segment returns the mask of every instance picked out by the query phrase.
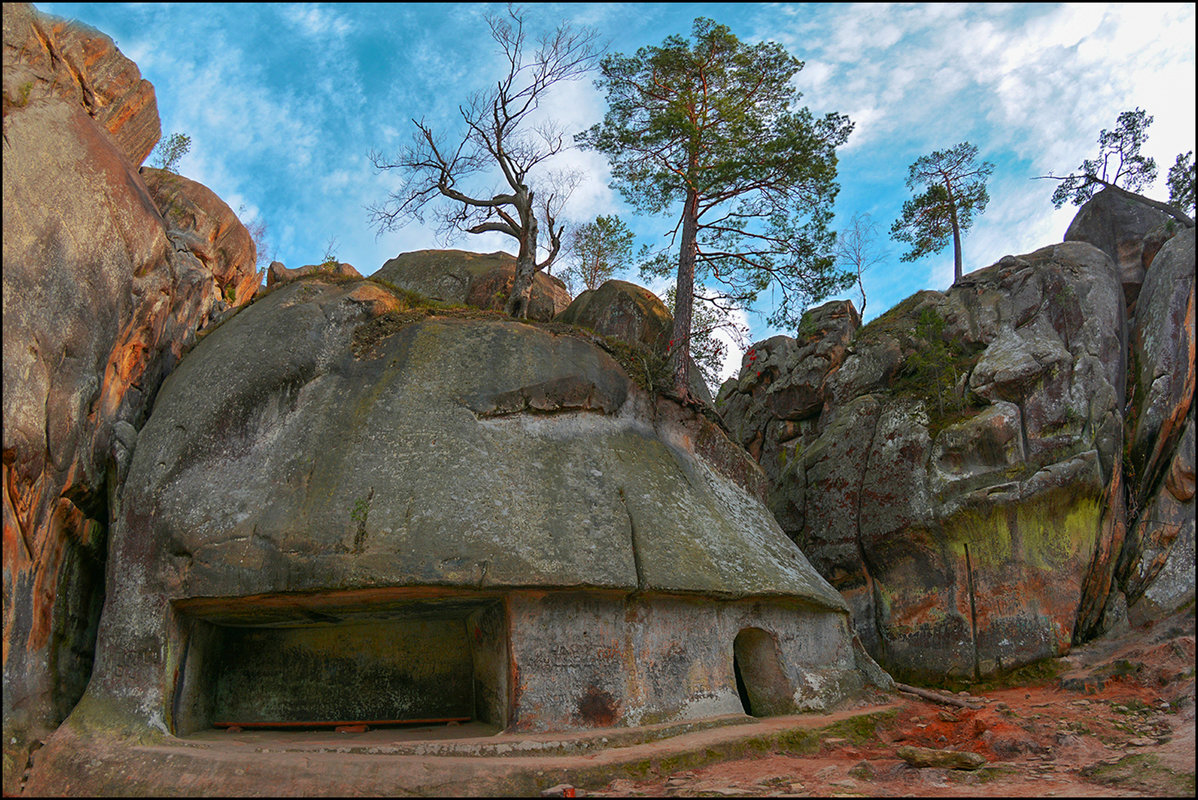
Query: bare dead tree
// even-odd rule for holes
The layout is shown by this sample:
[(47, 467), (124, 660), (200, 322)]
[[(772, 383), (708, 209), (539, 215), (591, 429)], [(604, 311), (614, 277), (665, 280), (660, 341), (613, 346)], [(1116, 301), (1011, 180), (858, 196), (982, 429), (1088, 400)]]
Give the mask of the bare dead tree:
[(866, 304), (866, 295), (863, 283), (863, 273), (883, 260), (882, 256), (875, 251), (877, 235), (877, 226), (868, 213), (855, 213), (845, 229), (837, 233), (835, 253), (837, 267), (844, 269), (855, 275), (862, 301), (860, 312), (864, 318)]
[[(502, 51), (507, 72), (493, 87), (475, 94), (459, 110), (464, 125), (455, 138), (443, 139), (424, 121), (413, 120), (415, 131), (412, 144), (393, 161), (373, 152), (370, 159), (378, 171), (397, 169), (406, 177), (402, 187), (382, 203), (367, 208), (378, 233), (401, 227), (414, 220), (423, 222), (425, 212), (435, 213), (441, 234), (498, 232), (511, 236), (519, 243), (515, 279), (505, 309), (512, 317), (526, 317), (534, 273), (551, 265), (560, 250), (563, 225), (558, 215), (580, 176), (572, 173), (552, 173), (537, 167), (573, 145), (561, 125), (551, 120), (537, 121), (537, 111), (551, 88), (560, 82), (580, 79), (594, 69), (602, 52), (597, 32), (564, 22), (530, 48), (526, 40), (524, 11), (509, 6), (506, 15), (487, 16), (491, 35)], [(540, 231), (547, 233), (547, 256), (537, 262)], [(491, 190), (476, 188), (489, 177), (493, 181)]]

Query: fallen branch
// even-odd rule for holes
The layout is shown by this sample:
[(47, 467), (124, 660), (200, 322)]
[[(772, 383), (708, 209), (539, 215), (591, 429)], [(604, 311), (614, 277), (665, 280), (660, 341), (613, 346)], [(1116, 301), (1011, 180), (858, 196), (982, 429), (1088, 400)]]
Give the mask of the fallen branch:
[(896, 682), (894, 686), (898, 691), (916, 696), (934, 702), (958, 707), (975, 709), (982, 708), (983, 704), (976, 700), (968, 700), (949, 695), (945, 695)]

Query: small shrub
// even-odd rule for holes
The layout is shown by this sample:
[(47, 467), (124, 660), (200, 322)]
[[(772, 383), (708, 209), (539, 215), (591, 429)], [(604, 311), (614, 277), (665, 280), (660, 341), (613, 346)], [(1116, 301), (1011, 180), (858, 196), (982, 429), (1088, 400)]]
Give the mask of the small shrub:
[(175, 173), (179, 160), (191, 150), (191, 139), (187, 134), (176, 132), (158, 143), (151, 155), (153, 165), (159, 169)]

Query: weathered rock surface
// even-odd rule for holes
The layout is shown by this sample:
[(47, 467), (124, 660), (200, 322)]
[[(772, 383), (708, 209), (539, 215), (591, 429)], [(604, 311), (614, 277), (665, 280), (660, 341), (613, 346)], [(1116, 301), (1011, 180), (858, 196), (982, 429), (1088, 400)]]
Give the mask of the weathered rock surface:
[(1131, 343), (1132, 361), (1128, 384), (1131, 412), (1129, 420), (1130, 464), (1139, 481), (1137, 501), (1143, 502), (1148, 491), (1155, 487), (1181, 435), (1194, 393), (1195, 377), (1195, 274), (1194, 229), (1190, 228), (1170, 239), (1155, 257), (1141, 293)]
[[(510, 702), (491, 705), (501, 724), (528, 729), (621, 724), (724, 713), (740, 708), (733, 677), (731, 641), (777, 629), (777, 651), (798, 665), (763, 692), (789, 709), (823, 709), (861, 686), (870, 661), (854, 649), (845, 603), (783, 534), (757, 496), (762, 476), (749, 457), (706, 418), (640, 390), (613, 359), (585, 338), (507, 320), (424, 315), (374, 281), (332, 281), (315, 276), (279, 287), (205, 337), (164, 383), (120, 496), (110, 548), (113, 561), (93, 680), (74, 714), (82, 726), (126, 724), (143, 731), (186, 729), (186, 719), (204, 719), (200, 648), (228, 624), (271, 638), (274, 622), (328, 624), (362, 614), (405, 629), (455, 603), (473, 613), (475, 680), (505, 692), (508, 656), (479, 665), (478, 647), (512, 655)], [(236, 674), (220, 683), (263, 687)], [(437, 648), (421, 656), (429, 664), (444, 654)], [(416, 605), (423, 617), (399, 619)]]
[[(920, 292), (861, 330), (850, 304), (835, 302), (808, 313), (796, 339), (776, 337), (746, 352), (738, 382), (724, 386), (718, 406), (737, 439), (757, 457), (771, 479), (770, 506), (782, 525), (850, 604), (861, 640), (883, 665), (900, 674), (928, 678), (981, 675), (1065, 652), (1080, 627), (1092, 628), (1104, 605), (1122, 540), (1117, 492), (1121, 474), (1124, 307), (1117, 276), (1109, 258), (1088, 244), (1066, 242), (973, 272), (946, 293)], [(950, 342), (937, 364), (920, 367), (918, 356)], [(915, 335), (920, 326), (943, 326), (942, 342)]]
[[(1049, 655), (1131, 618), (1133, 622), (1159, 617), (1192, 602), (1194, 540), (1192, 410), (1194, 378), (1194, 236), (1151, 208), (1103, 191), (1078, 212), (1064, 243), (972, 273), (947, 293), (920, 292), (858, 332), (852, 315), (832, 303), (808, 313), (797, 339), (774, 337), (747, 352), (740, 376), (723, 387), (717, 404), (731, 428), (771, 477), (770, 505), (783, 527), (849, 601), (863, 642), (892, 671), (933, 678), (991, 672)], [(938, 344), (915, 331), (938, 320), (943, 328), (940, 372), (926, 362)], [(848, 333), (821, 320), (832, 315), (847, 320)], [(1107, 253), (1115, 268), (1084, 242)]]
[[(479, 308), (493, 310), (503, 310), (515, 280), (515, 263), (494, 268), (475, 277), (471, 282), (465, 303)], [(561, 280), (537, 271), (534, 276), (532, 293), (527, 312), (528, 320), (547, 321), (566, 309), (571, 301), (568, 291)]]
[(107, 133), (116, 146), (136, 166), (148, 156), (161, 137), (154, 87), (142, 78), (136, 65), (119, 51), (108, 36), (80, 23), (42, 14), (26, 3), (5, 3), (3, 18), (4, 57), (3, 100), (5, 117), (11, 108), (23, 108), (31, 101), (55, 96), (84, 109)]
[[(666, 305), (649, 290), (625, 281), (609, 280), (594, 290), (585, 290), (556, 317), (555, 321), (586, 328), (599, 334), (645, 350), (657, 357), (654, 364), (644, 363), (644, 369), (654, 372), (656, 381), (665, 386), (669, 380), (667, 363), (673, 319)], [(691, 396), (708, 405), (713, 406), (713, 398), (700, 370), (692, 361), (688, 371)]]
[(306, 265), (290, 269), (280, 262), (274, 261), (269, 265), (266, 282), (267, 288), (273, 288), (276, 284), (289, 283), (299, 278), (318, 273), (322, 273), (340, 277), (363, 277), (350, 263), (336, 262), (329, 264)]
[(1161, 211), (1128, 198), (1108, 189), (1102, 189), (1081, 208), (1071, 223), (1063, 240), (1088, 242), (1106, 253), (1116, 264), (1126, 301), (1130, 305), (1135, 303), (1152, 257), (1161, 245), (1161, 234), (1149, 235), (1172, 219)]
[[(485, 254), (454, 250), (424, 250), (404, 253), (388, 261), (372, 276), (438, 301), (453, 304), (467, 304), (486, 309), (502, 309), (514, 279), (515, 257), (501, 251)], [(570, 295), (561, 280), (537, 271), (534, 278), (527, 318), (538, 321), (548, 321), (570, 304)]]
[(1120, 581), (1135, 619), (1153, 618), (1168, 613), (1194, 598), (1193, 552), (1195, 535), (1193, 398), (1195, 379), (1195, 278), (1194, 229), (1187, 229), (1167, 241), (1152, 261), (1141, 292), (1130, 347), (1132, 355), (1129, 373), (1127, 415), (1130, 513), (1128, 542), (1120, 559)]
[(217, 295), (229, 305), (237, 305), (237, 298), (247, 299), (255, 293), (262, 275), (254, 270), (257, 263), (256, 246), (249, 232), (229, 206), (208, 188), (183, 176), (162, 170), (145, 167), (139, 172), (166, 224), (169, 238), (177, 251), (189, 252), (196, 257), (215, 282)]
[[(220, 285), (247, 285), (254, 277), (252, 244), (247, 263), (219, 259), (219, 278), (187, 247), (171, 241), (178, 230), (167, 227), (135, 165), (159, 137), (152, 90), (106, 38), (41, 15), (24, 5), (4, 4), (5, 47), (3, 280), (4, 418), (3, 466), (4, 572), (4, 791), (16, 793), (30, 748), (52, 731), (79, 698), (88, 680), (103, 592), (109, 493), (124, 475), (137, 435), (163, 376), (174, 366), (218, 301)], [(213, 207), (198, 200), (191, 216), (198, 230), (229, 229), (233, 222), (205, 220)], [(238, 301), (247, 303), (253, 291), (246, 289)], [(200, 255), (213, 254), (195, 242)]]
[(654, 352), (665, 353), (669, 342), (672, 325), (672, 318), (666, 305), (647, 289), (625, 281), (609, 280), (593, 290), (585, 290), (557, 317), (556, 321), (588, 328), (602, 335), (609, 336), (628, 343), (642, 346)]

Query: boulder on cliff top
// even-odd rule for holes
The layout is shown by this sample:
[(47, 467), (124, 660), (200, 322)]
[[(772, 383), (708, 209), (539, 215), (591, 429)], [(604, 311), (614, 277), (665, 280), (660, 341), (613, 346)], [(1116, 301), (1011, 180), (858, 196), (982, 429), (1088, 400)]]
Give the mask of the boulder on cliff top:
[[(484, 254), (456, 250), (423, 250), (401, 254), (387, 261), (373, 276), (406, 290), (413, 291), (431, 299), (450, 304), (467, 304), (486, 309), (502, 309), (514, 279), (515, 258), (504, 251)], [(527, 318), (538, 321), (548, 321), (569, 306), (570, 298), (564, 284), (558, 279), (539, 271), (535, 273)]]
[(289, 269), (282, 262), (274, 261), (269, 265), (266, 280), (266, 288), (272, 288), (277, 284), (285, 284), (301, 278), (316, 274), (325, 274), (338, 277), (362, 278), (362, 276), (352, 265), (342, 262), (329, 262), (313, 265), (305, 265), (297, 268)]
[[(661, 361), (663, 374), (659, 377), (665, 383), (669, 380), (664, 374), (666, 357), (670, 347), (673, 319), (666, 305), (654, 294), (645, 288), (625, 281), (608, 280), (595, 289), (585, 290), (555, 318), (556, 322), (579, 326), (652, 353)], [(692, 360), (688, 373), (692, 396), (710, 406), (714, 404), (711, 393), (700, 371)]]
[(1116, 265), (1126, 301), (1129, 305), (1136, 301), (1151, 257), (1161, 245), (1159, 241), (1146, 241), (1154, 231), (1171, 220), (1168, 214), (1112, 190), (1104, 189), (1097, 193), (1078, 210), (1065, 235), (1064, 242), (1078, 241), (1089, 243), (1106, 253)]
[(643, 287), (621, 280), (608, 280), (597, 288), (583, 290), (558, 317), (556, 321), (588, 328), (602, 335), (610, 336), (630, 344), (641, 345), (654, 352), (664, 353), (668, 345), (673, 322), (668, 309), (658, 297)]

